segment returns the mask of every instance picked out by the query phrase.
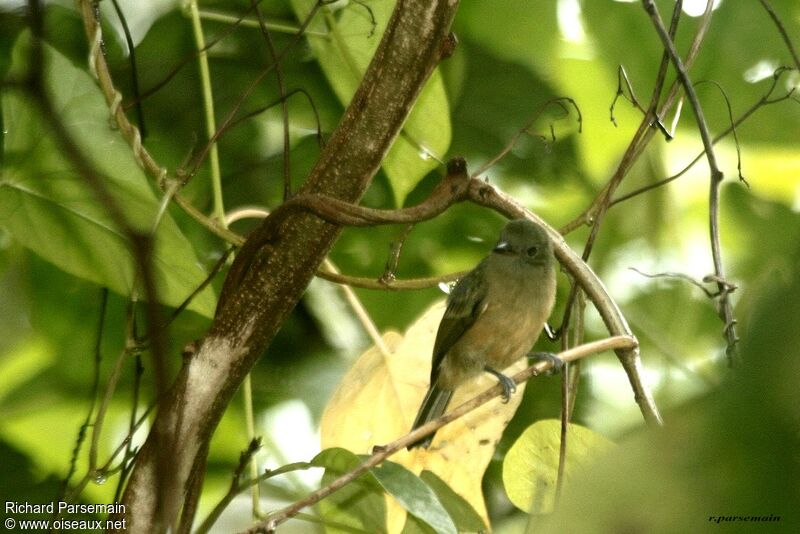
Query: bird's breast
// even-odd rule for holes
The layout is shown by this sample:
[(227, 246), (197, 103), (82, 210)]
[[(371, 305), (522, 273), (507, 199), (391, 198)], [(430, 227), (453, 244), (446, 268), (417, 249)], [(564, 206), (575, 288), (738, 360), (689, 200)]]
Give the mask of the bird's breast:
[(484, 305), (484, 309), (470, 329), (466, 332), (452, 350), (459, 352), (463, 357), (480, 361), (500, 370), (510, 365), (528, 352), (532, 348), (553, 308), (555, 293), (555, 274), (546, 270), (539, 270), (535, 272), (517, 272), (503, 278), (488, 280), (490, 285)]

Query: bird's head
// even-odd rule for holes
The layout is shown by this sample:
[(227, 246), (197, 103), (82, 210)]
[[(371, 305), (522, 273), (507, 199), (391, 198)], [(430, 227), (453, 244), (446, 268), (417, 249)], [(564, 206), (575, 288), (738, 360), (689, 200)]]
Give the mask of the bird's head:
[(527, 264), (548, 266), (553, 260), (553, 250), (551, 241), (546, 231), (540, 226), (525, 219), (517, 219), (509, 222), (503, 229), (499, 239), (492, 252), (497, 255), (515, 257)]

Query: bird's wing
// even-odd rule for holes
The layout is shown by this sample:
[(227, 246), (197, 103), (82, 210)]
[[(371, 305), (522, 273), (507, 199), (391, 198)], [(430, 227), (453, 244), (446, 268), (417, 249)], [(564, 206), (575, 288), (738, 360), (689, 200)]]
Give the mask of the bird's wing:
[(470, 328), (485, 309), (485, 299), (487, 288), (482, 271), (482, 264), (459, 280), (448, 297), (446, 309), (438, 329), (433, 351), (431, 374), (431, 384), (434, 384), (439, 373), (440, 366), (446, 354), (464, 333)]

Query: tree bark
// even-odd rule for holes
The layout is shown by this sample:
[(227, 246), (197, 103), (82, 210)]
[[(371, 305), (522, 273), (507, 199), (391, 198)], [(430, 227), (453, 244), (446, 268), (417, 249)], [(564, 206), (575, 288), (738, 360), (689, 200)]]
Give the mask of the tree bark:
[[(294, 213), (276, 222), (269, 217), (247, 240), (230, 271), (213, 324), (194, 355), (187, 358), (167, 397), (163, 399), (150, 433), (140, 453), (123, 497), (127, 533), (160, 532), (177, 525), (181, 531), (190, 530), (205, 466), (208, 443), (234, 393), (300, 299), (306, 287), (340, 232), (340, 228), (307, 213)], [(300, 192), (325, 194), (350, 202), (358, 202), (374, 175), (429, 76), (450, 46), (449, 29), (459, 1), (455, 0), (399, 0), (381, 42), (359, 88)]]

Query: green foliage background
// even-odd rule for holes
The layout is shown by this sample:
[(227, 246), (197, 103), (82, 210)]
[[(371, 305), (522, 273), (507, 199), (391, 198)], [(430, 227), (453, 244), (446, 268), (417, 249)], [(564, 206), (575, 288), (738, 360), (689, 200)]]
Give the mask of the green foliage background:
[[(675, 462), (665, 466), (664, 493), (679, 492), (691, 475), (690, 462), (720, 461), (718, 483), (728, 488), (759, 488), (759, 471), (747, 468), (751, 452), (766, 446), (735, 427), (743, 420), (792, 444), (773, 452), (797, 492), (797, 412), (778, 392), (797, 384), (797, 344), (777, 333), (800, 322), (797, 243), (800, 239), (800, 104), (795, 100), (761, 108), (738, 129), (743, 169), (749, 189), (736, 180), (736, 150), (730, 137), (718, 145), (726, 180), (722, 188), (722, 244), (728, 276), (739, 287), (734, 296), (747, 369), (731, 377), (724, 358), (723, 326), (712, 303), (696, 288), (677, 279), (648, 279), (627, 268), (653, 273), (678, 271), (699, 279), (712, 271), (707, 234), (707, 170), (704, 162), (673, 183), (612, 208), (589, 262), (608, 286), (640, 340), (648, 377), (669, 424), (664, 439), (646, 437), (623, 373), (611, 356), (593, 359), (585, 365), (574, 419), (617, 442), (639, 439), (627, 451), (631, 479), (669, 442)], [(436, 120), (417, 119), (416, 140), (444, 117), (451, 144), (438, 157), (464, 156), (473, 170), (496, 154), (546, 101), (559, 95), (576, 99), (583, 117), (581, 134), (575, 119), (551, 106), (504, 160), (487, 172), (488, 178), (558, 228), (580, 214), (610, 176), (641, 117), (623, 100), (615, 111), (617, 128), (609, 120), (609, 106), (617, 89), (617, 66), (623, 64), (638, 97), (648, 100), (662, 49), (639, 2), (463, 1), (454, 24), (460, 47), (437, 73), (446, 99), (429, 112)], [(44, 230), (44, 216), (33, 214), (24, 227), (7, 222), (18, 201), (8, 197), (9, 184), (20, 179), (41, 184), (42, 161), (61, 161), (51, 145), (25, 151), (10, 144), (7, 130), (24, 96), (9, 89), (2, 94), (4, 145), (0, 183), (0, 462), (0, 495), (19, 501), (48, 502), (54, 497), (89, 405), (101, 294), (99, 279), (66, 267), (55, 258), (87, 245)], [(315, 456), (314, 425), (339, 377), (368, 342), (331, 285), (317, 280), (253, 372), (256, 408), (266, 446), (262, 461), (270, 467)], [(170, 171), (180, 167), (204, 143), (202, 109), (190, 22), (177, 5), (153, 16), (154, 22), (136, 48), (140, 87), (151, 88), (180, 66), (170, 82), (143, 102), (148, 148)], [(765, 93), (771, 79), (748, 81), (755, 65), (791, 65), (791, 59), (771, 20), (756, 2), (722, 1), (692, 73), (693, 80), (714, 80), (725, 89), (735, 118)], [(281, 114), (274, 108), (237, 125), (219, 140), (226, 209), (255, 204), (270, 208), (281, 202)], [(464, 204), (413, 230), (403, 250), (398, 277), (430, 276), (470, 268), (485, 254), (502, 223), (498, 215)], [(225, 116), (269, 60), (259, 29), (241, 26), (209, 51), (217, 117)], [(559, 378), (544, 378), (528, 389), (525, 400), (501, 443), (497, 462), (486, 474), (485, 489), (496, 532), (519, 532), (528, 519), (505, 498), (500, 475), (502, 454), (534, 419), (559, 415)], [(324, 136), (332, 132), (343, 109), (341, 92), (325, 64), (317, 63), (312, 39), (290, 48), (282, 63), (288, 88), (303, 88), (313, 99)], [(622, 186), (624, 193), (681, 170), (701, 149), (692, 114), (685, 109), (672, 143), (656, 137)], [(401, 234), (401, 227), (345, 230), (330, 257), (347, 274), (376, 277), (382, 273), (390, 242)], [(416, 175), (384, 167), (363, 200), (366, 205), (389, 208), (422, 200), (442, 174), (421, 156)], [(223, 493), (246, 440), (241, 406), (232, 405), (212, 444), (204, 507)], [(413, 292), (356, 291), (380, 329), (402, 329), (441, 292), (432, 289)], [(46, 11), (47, 42), (75, 68), (86, 69), (87, 48), (76, 12), (53, 4)], [(313, 112), (305, 99), (291, 98), (293, 184), (300, 184), (318, 154)], [(226, 247), (175, 207), (168, 209), (173, 231), (207, 271)], [(111, 292), (102, 343), (101, 385), (124, 343), (126, 295)], [(101, 449), (107, 455), (124, 435), (134, 373), (131, 362), (113, 400)], [(169, 332), (176, 370), (181, 347), (202, 335), (208, 324), (208, 305), (183, 314)], [(346, 35), (356, 46), (373, 47), (379, 36), (368, 37), (370, 5), (379, 13), (382, 2), (351, 3), (331, 16), (333, 21), (347, 17), (363, 28)], [(702, 514), (776, 513), (792, 519), (777, 485), (764, 484), (769, 496), (749, 507), (698, 507)], [(0, 70), (7, 76), (13, 48), (24, 27), (17, 11), (0, 12)], [(721, 92), (707, 83), (698, 87), (712, 133), (724, 130), (730, 122)], [(105, 43), (118, 87), (130, 98), (131, 68), (120, 40), (109, 37)], [(210, 212), (211, 193), (206, 165), (183, 191), (200, 209)], [(773, 0), (796, 46), (800, 40), (800, 7), (794, 0)], [(279, 98), (272, 76), (258, 86), (243, 108), (253, 111)], [(275, 503), (298, 496), (311, 481), (298, 476), (268, 490)], [(297, 25), (290, 2), (268, 1), (263, 7), (267, 20)], [(83, 499), (111, 503), (114, 483), (89, 485)], [(699, 20), (683, 16), (678, 35), (679, 50), (685, 50)], [(202, 2), (205, 9), (242, 14), (249, 2)], [(230, 23), (205, 20), (208, 37), (229, 32)], [(588, 311), (588, 338), (605, 333), (594, 312)], [(579, 228), (567, 241), (580, 251), (588, 232)], [(562, 311), (568, 283), (562, 276), (554, 323)], [(781, 90), (800, 84), (796, 71), (781, 78)], [(290, 34), (274, 33), (279, 51), (292, 40)], [(584, 9), (577, 19), (563, 13), (578, 3)], [(253, 222), (240, 222), (233, 229), (245, 233)], [(665, 17), (674, 3), (658, 2)], [(107, 268), (107, 259), (99, 259), (94, 272)], [(745, 494), (730, 490), (732, 504)], [(57, 217), (48, 223), (68, 229)], [(148, 196), (160, 195), (150, 182)], [(737, 440), (720, 439), (729, 430)], [(694, 447), (676, 453), (686, 441)], [(657, 505), (642, 495), (642, 505)], [(81, 139), (90, 150), (94, 139)], [(558, 347), (542, 341), (545, 351)]]

